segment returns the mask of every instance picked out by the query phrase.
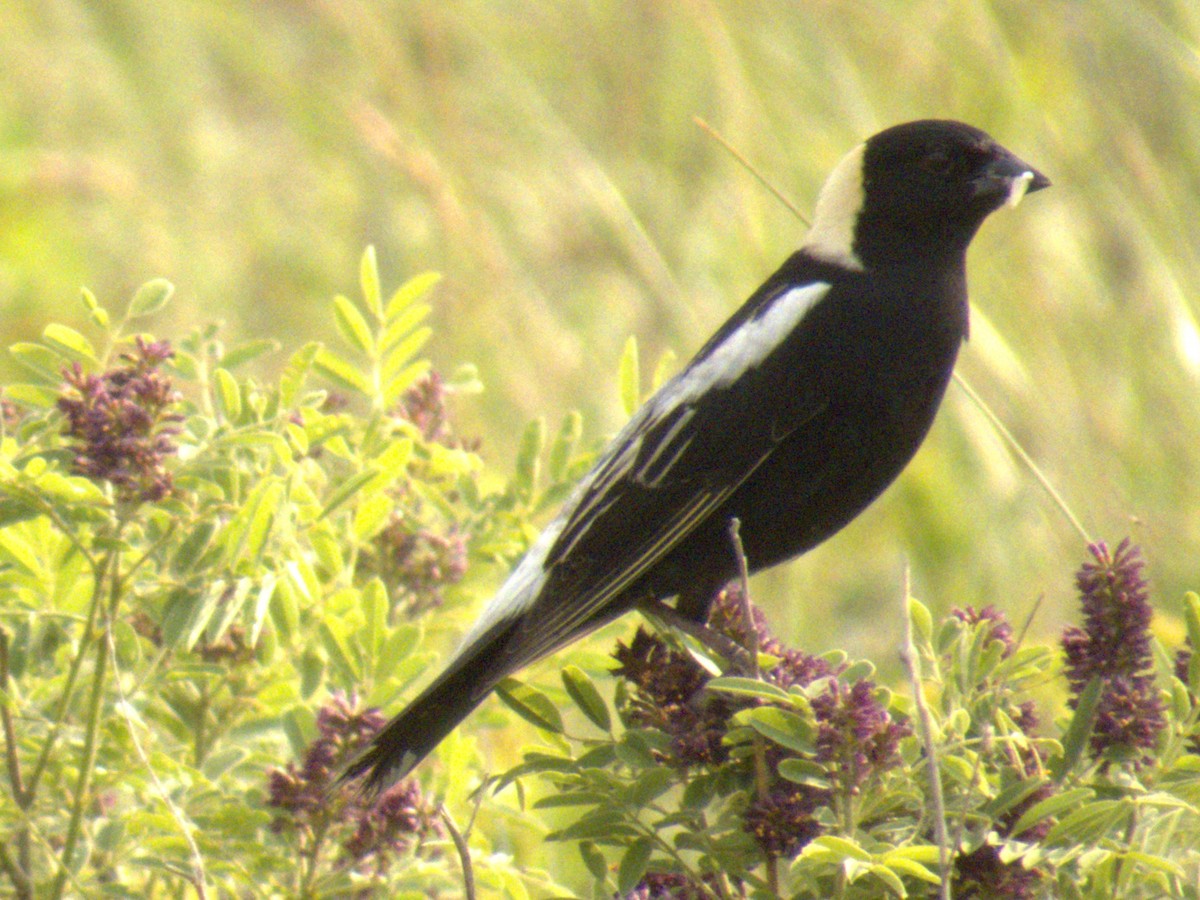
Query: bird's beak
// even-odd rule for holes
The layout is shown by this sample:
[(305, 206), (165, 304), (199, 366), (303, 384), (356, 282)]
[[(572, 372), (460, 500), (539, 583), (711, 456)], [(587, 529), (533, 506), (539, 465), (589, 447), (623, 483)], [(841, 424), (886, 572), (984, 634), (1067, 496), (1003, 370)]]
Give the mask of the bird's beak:
[(1015, 207), (1026, 194), (1048, 187), (1051, 183), (1049, 178), (1012, 154), (1004, 151), (989, 163), (981, 173), (972, 182), (976, 196), (989, 196), (1006, 205)]

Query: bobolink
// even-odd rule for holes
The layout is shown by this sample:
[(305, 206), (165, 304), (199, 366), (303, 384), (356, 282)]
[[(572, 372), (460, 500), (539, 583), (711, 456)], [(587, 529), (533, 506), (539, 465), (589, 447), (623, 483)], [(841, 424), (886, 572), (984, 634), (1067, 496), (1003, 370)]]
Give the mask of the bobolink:
[(367, 790), (379, 790), (409, 772), (509, 674), (630, 610), (672, 598), (681, 617), (704, 624), (714, 596), (738, 571), (728, 524), (736, 516), (749, 570), (760, 570), (805, 552), (845, 526), (889, 485), (913, 456), (932, 424), (968, 326), (965, 254), (970, 241), (988, 214), (1050, 184), (1049, 180), (977, 129), (954, 121), (924, 120), (888, 128), (854, 149), (835, 167), (819, 195), (807, 240), (711, 338), (680, 373), (664, 384), (617, 434), (484, 611), (447, 667), (347, 768), (343, 780), (366, 774)]

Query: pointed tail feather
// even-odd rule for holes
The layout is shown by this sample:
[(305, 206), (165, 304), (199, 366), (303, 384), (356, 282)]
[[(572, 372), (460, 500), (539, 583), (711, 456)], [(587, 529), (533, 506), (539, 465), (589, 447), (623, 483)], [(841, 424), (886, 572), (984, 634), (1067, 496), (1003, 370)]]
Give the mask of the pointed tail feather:
[(406, 708), (391, 720), (345, 768), (338, 778), (339, 785), (364, 776), (363, 791), (370, 795), (377, 795), (408, 774), (464, 719), (480, 704), (511, 669), (502, 650), (513, 632), (511, 621), (497, 634), (486, 636), (462, 654)]

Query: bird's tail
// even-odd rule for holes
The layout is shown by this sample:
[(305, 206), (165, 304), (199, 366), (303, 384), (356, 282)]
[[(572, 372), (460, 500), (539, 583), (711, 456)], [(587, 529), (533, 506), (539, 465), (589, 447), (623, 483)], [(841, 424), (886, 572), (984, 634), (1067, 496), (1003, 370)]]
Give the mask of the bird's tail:
[(365, 775), (363, 788), (366, 793), (376, 795), (411, 772), (453, 729), (477, 707), (512, 668), (505, 660), (504, 646), (511, 634), (507, 628), (500, 633), (476, 642), (462, 652), (439, 677), (375, 736), (367, 747), (352, 759), (337, 779), (339, 785)]

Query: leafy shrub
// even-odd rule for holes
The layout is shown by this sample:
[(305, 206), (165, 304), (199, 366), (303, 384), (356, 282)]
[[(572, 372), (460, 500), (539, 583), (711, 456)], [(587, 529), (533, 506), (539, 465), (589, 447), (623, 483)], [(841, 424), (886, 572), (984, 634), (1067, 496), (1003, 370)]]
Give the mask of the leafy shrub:
[[(711, 628), (749, 651), (734, 668), (693, 639), (639, 630), (616, 645), (611, 661), (565, 665), (560, 692), (509, 679), (498, 692), (513, 716), (490, 706), (446, 742), (432, 762), (373, 802), (329, 787), (339, 767), (421, 677), (534, 536), (537, 516), (558, 504), (589, 463), (574, 414), (550, 438), (541, 422), (528, 427), (511, 477), (486, 472), (474, 442), (456, 433), (448, 398), (479, 387), (469, 367), (445, 379), (421, 357), (432, 275), (418, 276), (385, 298), (370, 250), (360, 268), (361, 302), (336, 297), (332, 311), (342, 350), (311, 343), (294, 351), (266, 384), (237, 371), (278, 347), (269, 339), (227, 348), (214, 327), (170, 343), (133, 330), (172, 298), (166, 281), (144, 284), (118, 321), (87, 291), (82, 298), (101, 343), (60, 325), (47, 326), (42, 341), (10, 348), (31, 378), (5, 388), (0, 412), (0, 712), (7, 791), (0, 805), (0, 876), (13, 896), (227, 896), (564, 896), (573, 888), (596, 897), (1113, 897), (1197, 897), (1200, 781), (1197, 729), (1200, 665), (1187, 648), (1172, 656), (1149, 634), (1150, 608), (1137, 547), (1094, 545), (1077, 579), (1084, 619), (1056, 648), (1027, 646), (995, 608), (960, 610), (936, 626), (924, 605), (909, 597), (907, 655), (916, 692), (879, 685), (872, 665), (835, 652), (816, 658), (774, 639), (740, 587), (724, 592)], [(500, 744), (516, 732), (519, 715), (550, 739), (493, 780), (469, 733), (491, 725)], [(637, 402), (636, 349), (631, 345), (619, 376), (627, 407)], [(1200, 641), (1200, 600), (1183, 604), (1191, 647)], [(578, 862), (540, 853), (541, 838), (575, 848)], [(1048, 703), (1063, 706), (1057, 722), (1043, 723)]]

